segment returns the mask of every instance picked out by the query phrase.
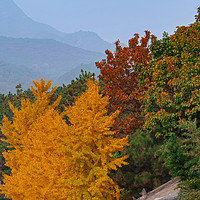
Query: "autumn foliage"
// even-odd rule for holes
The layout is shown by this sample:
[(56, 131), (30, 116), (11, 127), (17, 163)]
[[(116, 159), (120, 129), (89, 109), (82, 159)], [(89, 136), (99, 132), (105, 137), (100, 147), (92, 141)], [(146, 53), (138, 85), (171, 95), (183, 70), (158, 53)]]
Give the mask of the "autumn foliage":
[(157, 136), (166, 136), (170, 132), (176, 130), (176, 126), (178, 125), (178, 121), (185, 119), (193, 120), (193, 119), (197, 118), (197, 124), (200, 125), (200, 52), (200, 24), (198, 20), (196, 22), (188, 26), (178, 27), (174, 35), (168, 36), (165, 32), (161, 40), (154, 40), (152, 44), (151, 44), (152, 60), (149, 67), (144, 70), (145, 75), (149, 81), (149, 86), (143, 98), (143, 102), (145, 115), (145, 127), (148, 131)]
[[(14, 114), (13, 121), (9, 121), (5, 116), (3, 120), (2, 132), (6, 137), (6, 142), (10, 144), (11, 149), (3, 153), (6, 161), (6, 165), (11, 168), (11, 175), (4, 175), (4, 180), (5, 186), (1, 186), (2, 193), (4, 193), (13, 200), (30, 199), (47, 199), (51, 200), (78, 199), (82, 200), (87, 199), (119, 199), (120, 191), (118, 187), (108, 175), (111, 169), (115, 170), (116, 166), (120, 166), (127, 163), (124, 160), (128, 157), (114, 158), (113, 153), (117, 151), (122, 151), (124, 146), (128, 145), (127, 138), (119, 139), (112, 137), (113, 133), (110, 129), (114, 119), (118, 115), (118, 110), (110, 116), (105, 116), (106, 110), (105, 108), (108, 103), (108, 98), (99, 96), (98, 86), (90, 80), (88, 83), (86, 92), (77, 99), (75, 105), (68, 108), (63, 113), (59, 114), (54, 108), (59, 105), (60, 96), (53, 104), (49, 105), (50, 99), (56, 88), (49, 92), (47, 92), (51, 85), (50, 80), (46, 86), (43, 78), (39, 82), (34, 82), (36, 89), (30, 87), (36, 99), (33, 104), (28, 100), (22, 100), (20, 111), (11, 104), (9, 104)], [(62, 117), (67, 114), (72, 125), (68, 125)]]
[(105, 85), (103, 93), (110, 96), (109, 97), (110, 104), (107, 109), (111, 112), (113, 112), (117, 109), (120, 110), (120, 115), (115, 121), (113, 128), (119, 136), (123, 134), (132, 134), (138, 128), (142, 125), (144, 121), (144, 117), (142, 112), (140, 99), (142, 94), (145, 89), (144, 85), (139, 85), (138, 78), (139, 80), (139, 74), (142, 68), (145, 68), (149, 66), (150, 57), (150, 53), (149, 44), (150, 38), (154, 38), (154, 36), (151, 36), (149, 31), (145, 31), (145, 36), (139, 40), (139, 35), (135, 33), (134, 38), (129, 40), (129, 46), (122, 48), (119, 43), (119, 41), (116, 42), (116, 49), (114, 54), (108, 50), (105, 53), (107, 54), (107, 58), (102, 60), (101, 62), (96, 62), (96, 66), (100, 69), (101, 74), (99, 75), (99, 79), (103, 81)]
[[(138, 197), (143, 187), (149, 191), (170, 179), (170, 175), (179, 176), (181, 180), (185, 199), (199, 199), (199, 162), (200, 86), (200, 8), (199, 6), (195, 22), (187, 26), (178, 27), (173, 35), (164, 34), (159, 40), (148, 31), (145, 31), (145, 36), (140, 38), (137, 33), (129, 42), (128, 47), (122, 48), (119, 41), (116, 42), (116, 49), (114, 53), (108, 50), (106, 52), (107, 58), (95, 64), (100, 70), (99, 80), (98, 84), (90, 74), (84, 73), (66, 86), (55, 88), (48, 92), (51, 86), (50, 80), (45, 86), (44, 78), (37, 82), (33, 82), (36, 88), (23, 93), (18, 85), (17, 95), (0, 95), (0, 123), (4, 122), (1, 128), (4, 143), (1, 144), (1, 149), (5, 149), (3, 155), (7, 165), (11, 170), (11, 174), (5, 172), (9, 168), (4, 169), (3, 181), (5, 185), (1, 187), (2, 192), (14, 200), (44, 199), (49, 200), (90, 200), (132, 199), (133, 196)], [(13, 101), (8, 105), (8, 100)]]
[[(101, 72), (99, 78), (104, 81), (105, 85), (103, 92), (110, 97), (109, 111), (112, 112), (116, 109), (120, 109), (120, 114), (116, 120), (113, 128), (119, 136), (126, 134), (130, 134), (135, 133), (135, 129), (140, 129), (153, 139), (154, 144), (156, 147), (171, 136), (171, 132), (175, 132), (177, 136), (183, 139), (183, 132), (178, 125), (183, 120), (192, 120), (196, 119), (198, 128), (200, 125), (200, 36), (200, 6), (195, 17), (196, 21), (188, 26), (178, 27), (174, 34), (170, 36), (166, 33), (163, 34), (163, 38), (159, 40), (154, 36), (150, 36), (150, 32), (146, 31), (145, 37), (140, 40), (137, 34), (129, 41), (129, 47), (122, 48), (116, 41), (116, 50), (113, 55), (110, 51), (106, 51), (107, 57), (108, 58), (96, 63)], [(128, 174), (132, 177), (136, 177), (132, 169), (127, 173), (129, 165), (122, 168), (114, 175), (118, 183), (127, 188), (132, 184), (134, 180), (126, 187), (126, 183), (131, 180), (125, 175)], [(156, 170), (155, 163), (149, 156), (148, 164), (143, 166), (143, 168), (139, 168), (140, 161), (135, 167), (137, 174), (147, 174), (150, 164), (155, 171), (155, 177), (157, 180), (161, 177), (159, 173), (162, 170)], [(137, 142), (138, 148), (145, 149), (141, 140)], [(154, 183), (152, 172), (145, 184), (149, 184), (149, 180)], [(138, 178), (138, 184), (134, 186), (137, 188), (143, 179), (143, 175)], [(134, 158), (129, 157), (131, 164)], [(130, 150), (132, 153), (134, 149), (130, 146)], [(167, 170), (165, 176), (168, 177)], [(129, 141), (132, 143), (137, 141)], [(157, 159), (156, 155), (152, 155)], [(138, 159), (141, 160), (141, 155)]]
[(124, 147), (128, 145), (127, 137), (122, 139), (118, 139), (113, 137), (114, 132), (110, 131), (114, 120), (118, 114), (118, 110), (110, 116), (104, 116), (107, 112), (106, 107), (108, 103), (108, 97), (103, 97), (99, 94), (99, 90), (97, 85), (91, 81), (88, 82), (88, 90), (76, 100), (74, 106), (69, 106), (64, 113), (68, 116), (72, 126), (70, 126), (71, 130), (70, 138), (66, 138), (63, 144), (67, 143), (67, 148), (65, 145), (62, 149), (70, 155), (70, 168), (72, 172), (69, 182), (71, 188), (69, 192), (73, 197), (73, 199), (119, 199), (119, 191), (118, 187), (108, 175), (112, 168), (115, 170), (123, 164), (127, 164), (124, 160), (128, 157), (126, 156), (119, 158), (114, 158), (113, 155), (116, 151), (122, 151)]
[[(37, 89), (31, 88), (36, 98), (35, 103), (31, 104), (29, 100), (22, 100), (21, 105), (21, 110), (19, 110), (10, 104), (11, 109), (14, 114), (13, 121), (9, 121), (5, 116), (3, 120), (2, 132), (6, 137), (6, 142), (10, 144), (11, 149), (3, 153), (6, 161), (6, 165), (11, 168), (11, 176), (5, 175), (3, 180), (5, 184), (5, 186), (1, 188), (3, 193), (5, 193), (9, 198), (16, 199), (26, 199), (31, 197), (34, 199), (41, 199), (51, 185), (53, 185), (54, 180), (51, 178), (51, 174), (55, 174), (57, 169), (49, 168), (48, 170), (48, 166), (55, 167), (47, 161), (48, 156), (47, 151), (50, 153), (54, 153), (52, 148), (53, 144), (50, 144), (47, 132), (51, 130), (51, 126), (47, 125), (53, 123), (50, 121), (54, 108), (58, 105), (60, 98), (53, 105), (49, 105), (49, 99), (55, 90), (55, 88), (47, 94), (46, 92), (51, 86), (50, 80), (45, 87), (45, 81), (42, 78), (40, 83), (34, 82)], [(59, 126), (61, 122), (57, 124), (56, 130), (60, 130)], [(38, 140), (36, 140), (35, 132), (39, 132), (38, 133)], [(46, 169), (46, 175), (42, 172)], [(41, 128), (40, 133), (37, 129)], [(54, 122), (59, 119), (55, 118)], [(46, 132), (42, 131), (43, 128)], [(46, 117), (48, 114), (49, 118)]]

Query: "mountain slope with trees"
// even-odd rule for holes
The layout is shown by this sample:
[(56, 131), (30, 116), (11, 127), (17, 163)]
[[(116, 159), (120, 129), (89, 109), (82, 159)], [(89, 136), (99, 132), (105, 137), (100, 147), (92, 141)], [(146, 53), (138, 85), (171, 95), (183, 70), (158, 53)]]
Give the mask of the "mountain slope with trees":
[(29, 87), (32, 82), (33, 79), (38, 79), (42, 76), (39, 72), (29, 69), (29, 68), (22, 65), (18, 65), (0, 61), (0, 93), (3, 94), (7, 94), (8, 92), (15, 93), (16, 93), (16, 89), (15, 87), (20, 83), (22, 83), (23, 89), (24, 90), (25, 90)]
[(5, 37), (0, 37), (0, 60), (3, 60), (7, 62), (18, 64), (22, 64), (27, 66), (33, 70), (36, 70), (40, 72), (46, 72), (46, 74), (51, 74), (60, 75), (80, 64), (83, 63), (87, 64), (96, 60), (102, 59), (103, 54), (85, 50), (78, 48), (50, 39), (21, 39)]
[[(15, 86), (20, 82), (25, 90), (31, 84), (30, 80), (36, 79), (40, 76), (46, 79), (52, 79), (53, 84), (55, 85), (56, 81), (60, 76), (78, 66), (82, 63), (86, 64), (89, 63), (93, 63), (98, 60), (102, 59), (104, 55), (100, 53), (89, 51), (71, 46), (54, 40), (48, 39), (21, 39), (5, 37), (0, 36), (0, 59), (6, 63), (12, 63), (12, 67), (9, 65), (1, 65), (0, 72), (0, 76), (4, 78), (1, 79), (0, 91), (5, 92), (14, 91), (13, 83), (17, 83)], [(68, 83), (74, 78), (71, 74), (69, 80), (65, 80)], [(27, 75), (27, 77), (23, 77), (20, 79), (23, 73)], [(12, 75), (16, 74), (12, 81), (10, 79)], [(80, 71), (75, 74), (77, 77)], [(66, 83), (66, 82), (62, 82), (61, 84)], [(25, 67), (18, 67), (23, 66)]]
[(89, 63), (91, 64), (82, 64), (65, 73), (61, 76), (58, 78), (57, 83), (58, 85), (62, 85), (64, 83), (65, 85), (70, 83), (71, 81), (72, 80), (76, 78), (78, 73), (79, 75), (81, 72), (81, 70), (86, 71), (91, 73), (95, 73), (95, 74), (97, 77), (100, 73), (99, 69), (97, 69), (94, 63)]
[[(24, 137), (28, 132), (26, 128), (35, 128), (30, 133), (30, 146), (25, 144), (28, 158), (34, 153), (38, 146), (44, 148), (43, 152), (49, 153), (45, 148), (52, 147), (52, 143), (47, 141), (45, 146), (43, 137), (37, 140), (37, 131), (43, 135), (48, 130), (52, 134), (57, 134), (57, 129), (52, 133), (53, 122), (57, 120), (57, 113), (63, 113), (62, 118), (70, 128), (69, 133), (74, 133), (68, 141), (68, 135), (58, 141), (65, 141), (57, 148), (61, 147), (59, 153), (64, 151), (69, 156), (73, 155), (68, 166), (73, 172), (69, 179), (68, 185), (71, 189), (69, 193), (76, 199), (92, 199), (88, 191), (98, 199), (119, 199), (115, 192), (110, 193), (110, 187), (118, 191), (115, 184), (119, 186), (122, 200), (130, 200), (134, 197), (140, 197), (139, 193), (144, 187), (148, 192), (177, 175), (181, 181), (179, 188), (181, 188), (180, 193), (184, 200), (200, 200), (200, 157), (199, 153), (200, 147), (200, 65), (199, 49), (200, 45), (200, 6), (195, 17), (195, 22), (187, 26), (178, 27), (173, 35), (163, 34), (163, 38), (159, 40), (148, 31), (145, 31), (145, 36), (140, 38), (137, 33), (129, 42), (129, 46), (124, 48), (116, 41), (116, 52), (106, 51), (107, 58), (95, 63), (100, 70), (98, 86), (86, 92), (86, 83), (88, 79), (95, 81), (94, 74), (84, 72), (69, 84), (58, 87), (54, 94), (50, 93), (43, 94), (40, 100), (45, 102), (37, 104), (33, 94), (37, 97), (37, 92), (33, 90), (21, 91), (19, 85), (17, 94), (0, 95), (1, 120), (5, 114), (2, 130), (10, 143), (16, 145), (16, 151), (9, 151), (8, 144), (1, 142), (1, 150), (10, 160), (10, 165), (16, 169), (23, 163), (19, 162), (19, 154), (24, 155), (23, 148), (21, 149), (20, 142), (29, 139), (29, 135)], [(104, 143), (89, 142), (96, 136), (102, 138), (99, 134), (100, 130), (108, 131), (107, 137), (115, 140), (128, 138), (129, 145), (120, 144), (106, 147)], [(104, 169), (98, 169), (88, 176), (89, 166), (100, 163), (106, 164), (107, 159), (106, 155), (95, 152), (102, 150), (109, 153), (109, 159), (115, 158), (130, 164), (117, 167), (112, 162)], [(60, 104), (56, 104), (58, 112), (46, 115), (40, 119), (40, 114), (52, 105), (59, 96)], [(99, 174), (104, 174), (103, 178), (99, 180), (84, 193), (89, 177), (93, 178), (93, 174), (97, 178)], [(37, 163), (37, 159), (32, 163), (39, 168), (35, 180), (47, 181), (41, 172), (44, 168)], [(22, 169), (19, 176), (14, 178), (23, 184), (27, 179), (21, 180), (20, 175), (31, 175), (26, 171), (33, 170), (25, 165)], [(8, 168), (4, 165), (5, 161), (2, 156), (1, 162), (3, 175), (11, 180), (12, 176)], [(37, 83), (39, 93), (45, 92), (48, 87), (43, 84)], [(12, 187), (15, 183), (7, 178), (8, 187)], [(19, 194), (19, 190), (14, 195), (28, 195), (22, 186), (23, 192)], [(61, 193), (60, 198), (69, 191), (67, 186)], [(97, 100), (101, 97), (107, 99), (107, 103)], [(34, 110), (34, 106), (41, 106), (41, 109)], [(15, 107), (8, 104), (9, 98)], [(46, 119), (51, 116), (47, 121), (52, 126), (46, 125)], [(9, 157), (18, 151), (18, 155)], [(34, 147), (34, 136), (37, 145)], [(31, 127), (33, 121), (36, 126)], [(104, 155), (101, 159), (98, 159), (100, 155)], [(86, 155), (92, 156), (89, 160)], [(49, 102), (45, 100), (50, 96)], [(59, 187), (55, 191), (60, 192)], [(104, 192), (108, 195), (102, 196)], [(15, 199), (22, 199), (21, 196)], [(31, 107), (34, 112), (30, 112)], [(115, 118), (110, 117), (115, 114)], [(31, 116), (29, 121), (27, 116)], [(39, 181), (35, 181), (36, 186)], [(34, 194), (39, 194), (33, 190)], [(94, 162), (89, 163), (90, 159)], [(105, 184), (109, 182), (110, 186)]]

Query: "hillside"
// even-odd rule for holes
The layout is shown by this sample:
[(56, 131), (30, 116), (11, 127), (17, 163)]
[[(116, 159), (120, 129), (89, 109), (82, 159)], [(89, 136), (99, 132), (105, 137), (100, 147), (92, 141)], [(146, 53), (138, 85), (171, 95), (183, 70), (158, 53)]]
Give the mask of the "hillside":
[(20, 39), (4, 37), (0, 37), (0, 60), (3, 60), (7, 62), (12, 63), (28, 66), (31, 70), (37, 71), (43, 74), (48, 76), (50, 78), (60, 76), (64, 73), (81, 64), (82, 63), (89, 63), (97, 61), (103, 58), (104, 54), (84, 50), (79, 48), (73, 47), (69, 45), (50, 39)]
[[(83, 71), (92, 72), (90, 73), (95, 73), (96, 78), (100, 73), (99, 69), (96, 67), (94, 63), (89, 63), (91, 64), (81, 64), (78, 66), (74, 68), (68, 72), (64, 73), (63, 75), (58, 78), (56, 84), (58, 85), (62, 85), (64, 83), (66, 85), (71, 83), (71, 80), (73, 80), (81, 74), (81, 69), (83, 69)], [(98, 78), (97, 79), (98, 81)]]
[(9, 91), (15, 94), (16, 90), (15, 86), (19, 84), (20, 83), (22, 83), (22, 88), (25, 89), (29, 88), (31, 83), (32, 83), (33, 78), (34, 80), (38, 80), (42, 76), (41, 74), (30, 69), (22, 65), (17, 65), (9, 63), (2, 61), (0, 61), (0, 93), (3, 94), (7, 94)]

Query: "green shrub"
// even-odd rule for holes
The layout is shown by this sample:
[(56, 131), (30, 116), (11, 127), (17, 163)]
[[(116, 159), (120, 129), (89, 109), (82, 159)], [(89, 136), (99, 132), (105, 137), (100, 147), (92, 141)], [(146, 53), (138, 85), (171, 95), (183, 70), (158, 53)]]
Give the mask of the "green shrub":
[[(148, 192), (166, 182), (170, 179), (170, 176), (167, 169), (162, 166), (162, 161), (161, 163), (156, 155), (156, 151), (158, 150), (159, 146), (149, 135), (139, 130), (137, 130), (135, 134), (129, 136), (129, 146), (125, 148), (125, 152), (121, 152), (121, 156), (125, 155), (129, 155), (129, 157), (126, 161), (130, 164), (129, 165), (123, 166), (116, 171), (111, 174), (113, 179), (123, 190), (122, 195), (122, 199), (132, 199), (132, 196), (137, 197), (135, 198), (142, 196), (138, 193), (140, 193), (144, 187), (147, 192)], [(114, 156), (120, 156), (119, 152)]]
[(190, 121), (180, 121), (179, 128), (183, 131), (182, 138), (176, 136), (175, 133), (171, 133), (171, 137), (167, 140), (162, 150), (162, 156), (165, 160), (165, 166), (169, 169), (171, 174), (180, 178), (181, 182), (179, 186), (181, 189), (181, 193), (184, 197), (184, 200), (194, 199), (198, 199), (191, 196), (199, 195), (200, 187), (200, 130), (197, 126), (196, 120), (192, 122)]

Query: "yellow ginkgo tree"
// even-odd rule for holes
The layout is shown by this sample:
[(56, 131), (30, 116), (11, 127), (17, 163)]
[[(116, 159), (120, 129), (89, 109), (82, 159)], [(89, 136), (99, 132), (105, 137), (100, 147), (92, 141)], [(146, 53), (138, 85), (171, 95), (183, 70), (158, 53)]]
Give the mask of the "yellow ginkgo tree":
[(33, 82), (36, 88), (30, 87), (36, 98), (35, 103), (31, 104), (29, 100), (22, 100), (21, 105), (21, 109), (14, 108), (12, 104), (9, 104), (14, 114), (13, 121), (9, 121), (5, 116), (3, 120), (2, 132), (6, 137), (5, 142), (9, 143), (12, 149), (3, 153), (7, 165), (11, 170), (11, 176), (5, 174), (3, 181), (5, 184), (1, 189), (3, 194), (4, 193), (13, 200), (26, 199), (57, 199), (58, 193), (64, 188), (54, 185), (58, 178), (63, 178), (59, 175), (64, 173), (66, 169), (66, 166), (60, 162), (61, 153), (56, 149), (56, 145), (54, 145), (54, 137), (57, 137), (62, 134), (66, 136), (67, 131), (65, 129), (67, 127), (65, 122), (55, 110), (55, 108), (59, 103), (60, 97), (55, 101), (53, 105), (49, 105), (50, 99), (56, 88), (55, 86), (50, 93), (46, 93), (51, 86), (51, 80), (45, 85), (45, 80), (41, 78), (40, 82)]
[(70, 194), (71, 199), (86, 199), (84, 200), (92, 199), (96, 200), (107, 199), (109, 200), (114, 199), (119, 199), (120, 192), (118, 187), (108, 175), (111, 170), (117, 170), (116, 166), (120, 166), (123, 164), (128, 164), (124, 161), (127, 157), (126, 156), (119, 158), (114, 158), (112, 153), (123, 150), (124, 146), (128, 145), (128, 137), (120, 139), (113, 137), (114, 132), (110, 131), (115, 119), (119, 113), (119, 110), (110, 116), (106, 116), (107, 111), (106, 107), (108, 104), (108, 97), (102, 97), (99, 93), (98, 85), (89, 80), (87, 86), (87, 90), (80, 96), (76, 100), (74, 105), (67, 108), (64, 112), (68, 117), (72, 125), (70, 126), (71, 130), (69, 137), (66, 137), (62, 145), (61, 149), (70, 155), (69, 163), (69, 168), (71, 172), (70, 178), (66, 180), (71, 189), (67, 192)]
[[(108, 103), (108, 97), (101, 97), (97, 84), (89, 80), (87, 86), (87, 91), (77, 98), (75, 105), (68, 108), (60, 115), (54, 108), (59, 104), (60, 98), (57, 99), (53, 105), (49, 104), (51, 95), (55, 92), (55, 87), (52, 91), (47, 92), (51, 85), (50, 80), (45, 87), (45, 80), (41, 78), (40, 82), (34, 82), (36, 89), (30, 87), (37, 100), (32, 105), (29, 100), (22, 100), (20, 111), (9, 104), (14, 114), (13, 120), (11, 123), (5, 116), (2, 128), (2, 133), (7, 137), (6, 141), (12, 149), (3, 153), (6, 161), (6, 165), (11, 168), (11, 175), (5, 175), (3, 180), (5, 185), (1, 187), (2, 192), (13, 200), (77, 200), (88, 200), (119, 199), (120, 191), (118, 187), (108, 175), (111, 170), (116, 170), (116, 167), (127, 163), (124, 161), (127, 157), (117, 158), (112, 157), (114, 152), (123, 150), (124, 146), (128, 145), (128, 138), (118, 139), (112, 136), (115, 133), (109, 130), (113, 123), (118, 111), (110, 116), (105, 115), (107, 111), (105, 108)], [(71, 124), (69, 126), (63, 119), (63, 115), (67, 115)]]

